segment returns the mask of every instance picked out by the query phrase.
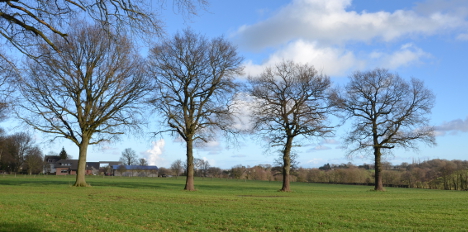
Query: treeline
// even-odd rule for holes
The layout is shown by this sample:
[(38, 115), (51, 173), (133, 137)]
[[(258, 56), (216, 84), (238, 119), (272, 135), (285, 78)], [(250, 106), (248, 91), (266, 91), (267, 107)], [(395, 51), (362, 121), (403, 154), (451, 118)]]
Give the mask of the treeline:
[[(382, 177), (386, 187), (418, 188), (452, 190), (468, 190), (468, 161), (456, 160), (433, 159), (421, 162), (415, 162), (411, 164), (404, 162), (399, 165), (393, 165), (387, 161), (383, 163)], [(318, 168), (293, 168), (290, 181), (295, 182), (322, 183), (339, 184), (366, 185), (374, 185), (374, 178), (375, 170), (373, 165), (369, 164), (365, 164), (357, 166), (351, 163), (345, 164), (326, 164)], [(234, 166), (230, 169), (223, 169), (216, 167), (211, 167), (206, 160), (204, 166), (195, 168), (195, 175), (201, 177), (226, 178), (249, 180), (276, 181), (282, 181), (282, 166), (263, 165), (249, 166), (238, 165)], [(160, 168), (160, 173), (164, 173), (170, 175), (176, 175), (175, 169)], [(183, 176), (183, 169), (180, 169)]]
[(42, 173), (43, 169), (43, 154), (41, 150), (34, 142), (32, 136), (24, 132), (20, 132), (10, 135), (6, 135), (0, 127), (0, 173), (12, 173), (35, 174)]

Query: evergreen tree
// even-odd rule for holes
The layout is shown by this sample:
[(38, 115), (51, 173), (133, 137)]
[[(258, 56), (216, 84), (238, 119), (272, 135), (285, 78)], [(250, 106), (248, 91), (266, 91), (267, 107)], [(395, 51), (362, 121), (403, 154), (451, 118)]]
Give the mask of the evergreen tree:
[(69, 158), (69, 157), (67, 153), (64, 148), (64, 146), (59, 154), (60, 158), (60, 159), (64, 159), (65, 160)]

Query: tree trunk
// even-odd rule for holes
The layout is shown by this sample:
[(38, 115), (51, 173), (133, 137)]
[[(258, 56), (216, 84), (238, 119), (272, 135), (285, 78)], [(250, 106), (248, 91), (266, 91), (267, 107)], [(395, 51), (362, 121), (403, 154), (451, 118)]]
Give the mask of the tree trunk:
[(382, 179), (382, 172), (381, 159), (381, 155), (380, 148), (374, 148), (375, 164), (375, 186), (374, 190), (379, 191), (384, 191)]
[(290, 166), (291, 164), (290, 155), (292, 144), (292, 137), (288, 137), (287, 139), (283, 153), (283, 183), (282, 187), (280, 191), (289, 192), (290, 190)]
[(186, 184), (184, 190), (191, 191), (195, 191), (194, 184), (194, 173), (193, 154), (193, 141), (192, 139), (188, 139), (186, 142), (187, 148), (186, 146), (187, 164), (187, 173)]
[(83, 134), (81, 143), (79, 146), (79, 154), (78, 167), (76, 177), (76, 181), (74, 185), (72, 186), (79, 187), (89, 187), (85, 180), (86, 164), (87, 149), (89, 144), (89, 138), (84, 135)]

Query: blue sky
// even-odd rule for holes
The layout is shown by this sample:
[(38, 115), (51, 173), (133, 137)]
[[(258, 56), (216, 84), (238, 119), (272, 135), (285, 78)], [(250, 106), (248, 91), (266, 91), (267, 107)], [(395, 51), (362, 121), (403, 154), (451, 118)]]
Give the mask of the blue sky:
[[(431, 123), (437, 128), (437, 146), (431, 148), (421, 143), (419, 151), (397, 149), (386, 159), (393, 163), (410, 162), (414, 159), (424, 160), (436, 158), (451, 159), (468, 159), (468, 152), (464, 146), (468, 139), (468, 77), (468, 2), (464, 0), (431, 0), (425, 1), (391, 0), (294, 0), (290, 1), (282, 0), (212, 0), (205, 11), (200, 11), (199, 15), (186, 19), (174, 14), (170, 5), (162, 15), (166, 25), (165, 29), (168, 36), (187, 27), (211, 37), (223, 35), (238, 46), (240, 54), (245, 58), (245, 72), (249, 75), (257, 75), (265, 67), (285, 59), (290, 59), (301, 63), (308, 62), (330, 77), (335, 84), (343, 86), (352, 72), (358, 70), (364, 71), (378, 67), (387, 68), (405, 78), (415, 77), (422, 80), (436, 94), (436, 104), (433, 110)], [(138, 140), (130, 136), (114, 143), (93, 147), (88, 150), (88, 161), (118, 160), (122, 151), (129, 147), (153, 164), (167, 168), (176, 159), (185, 159), (184, 145), (168, 135), (160, 139), (142, 135)], [(265, 153), (261, 140), (247, 137), (235, 147), (222, 140), (210, 143), (205, 147), (196, 149), (195, 157), (209, 160), (214, 167), (229, 168), (236, 165), (272, 164), (278, 153)], [(305, 143), (303, 147), (296, 149), (301, 167), (317, 167), (327, 163), (372, 163), (372, 157), (356, 157), (352, 160), (346, 159), (346, 150), (340, 149), (340, 139), (348, 129), (346, 125), (335, 130), (336, 137), (325, 140), (319, 139)], [(43, 141), (41, 133), (35, 135), (46, 153), (51, 150), (59, 152), (62, 146), (76, 159), (78, 152), (76, 146), (64, 140), (57, 140), (52, 144)], [(158, 130), (154, 125), (149, 125), (148, 131)]]

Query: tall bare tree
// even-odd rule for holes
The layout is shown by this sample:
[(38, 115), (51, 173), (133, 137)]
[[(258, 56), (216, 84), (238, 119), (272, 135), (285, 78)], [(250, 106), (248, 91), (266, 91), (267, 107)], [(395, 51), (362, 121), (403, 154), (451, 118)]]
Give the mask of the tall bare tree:
[(149, 82), (144, 74), (144, 61), (136, 52), (131, 42), (125, 37), (117, 34), (110, 38), (100, 27), (87, 25), (83, 23), (72, 28), (69, 34), (68, 42), (63, 41), (60, 36), (53, 36), (52, 40), (61, 52), (56, 52), (46, 45), (38, 47), (38, 54), (41, 54), (40, 58), (29, 62), (28, 70), (21, 82), (20, 87), (24, 102), (17, 114), (25, 123), (42, 132), (48, 133), (54, 136), (69, 139), (79, 147), (79, 157), (78, 170), (74, 186), (87, 186), (85, 179), (86, 158), (88, 146), (111, 140), (124, 133), (124, 130), (137, 127), (139, 123), (139, 103), (149, 88)]
[[(61, 51), (62, 47), (56, 44), (51, 35), (67, 38), (69, 34), (66, 31), (69, 25), (78, 19), (94, 22), (101, 25), (105, 29), (111, 31), (120, 31), (129, 30), (133, 32), (153, 33), (160, 34), (162, 30), (163, 23), (160, 19), (160, 10), (164, 8), (166, 0), (160, 0), (156, 1), (150, 0), (0, 0), (0, 38), (2, 38), (17, 49), (25, 54), (32, 55), (28, 48), (38, 41), (47, 44), (57, 51)], [(203, 7), (207, 5), (207, 0), (172, 0), (174, 7), (178, 9), (180, 13), (187, 14), (196, 14), (198, 7)]]
[(291, 151), (296, 137), (308, 138), (321, 137), (328, 135), (331, 131), (331, 127), (327, 126), (327, 118), (330, 108), (327, 103), (327, 97), (326, 92), (330, 85), (329, 77), (319, 74), (313, 66), (306, 64), (302, 65), (289, 61), (284, 61), (277, 64), (273, 67), (268, 67), (258, 76), (249, 78), (250, 87), (248, 91), (250, 95), (254, 97), (258, 103), (253, 110), (253, 131), (262, 136), (269, 138), (269, 144), (272, 146), (281, 146), (283, 165), (283, 185), (280, 191), (290, 191), (290, 182), (289, 182), (291, 163)]
[(335, 105), (345, 113), (347, 118), (353, 118), (352, 130), (347, 135), (345, 141), (346, 145), (357, 145), (351, 148), (349, 156), (353, 156), (357, 152), (373, 151), (375, 163), (375, 190), (383, 191), (381, 158), (383, 153), (388, 152), (395, 147), (416, 148), (416, 141), (422, 141), (431, 145), (435, 143), (434, 128), (430, 126), (428, 117), (434, 104), (435, 97), (433, 93), (425, 87), (422, 81), (413, 78), (407, 82), (397, 74), (393, 74), (385, 69), (376, 69), (371, 71), (357, 72), (350, 76), (350, 81), (341, 92), (336, 92), (332, 98)]
[(181, 33), (177, 33), (173, 38), (164, 40), (151, 49), (149, 57), (150, 62), (149, 69), (156, 82), (155, 96), (151, 102), (157, 111), (164, 119), (163, 124), (168, 128), (160, 132), (168, 132), (180, 137), (186, 142), (187, 168), (187, 176), (185, 190), (194, 191), (194, 184), (193, 179), (194, 173), (193, 152), (194, 142), (207, 142), (215, 139), (215, 129), (228, 129), (231, 118), (231, 112), (228, 106), (231, 97), (237, 86), (233, 80), (235, 76), (241, 74), (242, 69), (241, 63), (243, 59), (238, 55), (235, 47), (222, 37), (208, 39), (189, 30), (185, 30)]
[(135, 165), (138, 163), (138, 159), (136, 153), (133, 149), (129, 148), (126, 148), (122, 153), (120, 160), (124, 165)]

